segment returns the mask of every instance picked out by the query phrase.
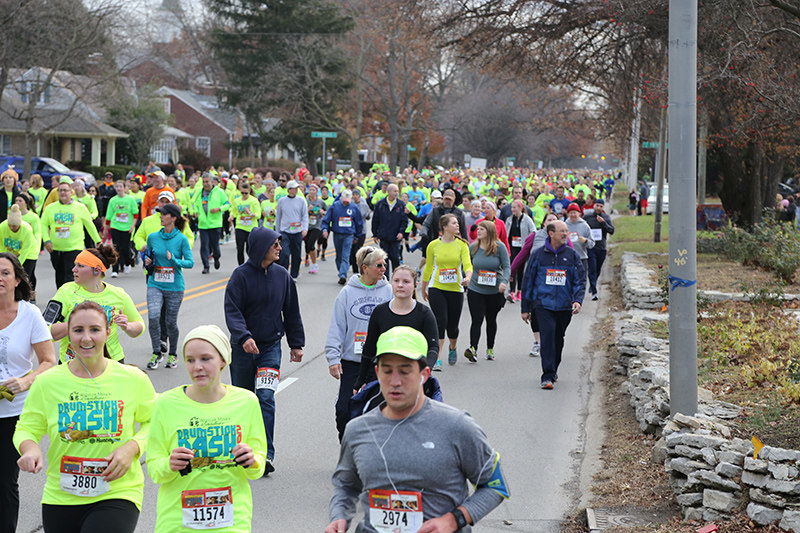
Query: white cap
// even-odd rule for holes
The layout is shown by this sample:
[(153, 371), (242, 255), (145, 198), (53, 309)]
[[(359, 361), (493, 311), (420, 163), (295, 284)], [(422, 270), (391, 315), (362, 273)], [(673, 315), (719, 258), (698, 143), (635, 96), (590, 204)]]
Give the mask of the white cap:
[(294, 188), (298, 188), (299, 186), (298, 182), (295, 180), (291, 180), (287, 183), (286, 188), (289, 189)]
[(342, 189), (341, 195), (340, 195), (342, 199), (352, 199), (352, 192), (348, 189), (344, 189), (343, 191)]
[(431, 197), (434, 198), (442, 198), (442, 193), (438, 190), (436, 190), (431, 193)]

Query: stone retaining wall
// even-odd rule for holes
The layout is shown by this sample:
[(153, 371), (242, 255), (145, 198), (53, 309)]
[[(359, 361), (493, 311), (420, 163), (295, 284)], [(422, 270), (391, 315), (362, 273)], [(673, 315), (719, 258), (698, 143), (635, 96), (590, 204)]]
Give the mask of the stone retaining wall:
[[(622, 254), (621, 273), (621, 281), (623, 298), (626, 308), (649, 310), (660, 309), (663, 304), (661, 290), (656, 273), (642, 262), (640, 258), (647, 254), (642, 254), (631, 252), (626, 252)], [(750, 299), (750, 295), (742, 292), (699, 291), (698, 296), (713, 302), (727, 300), (746, 301)], [(781, 298), (789, 301), (800, 299), (800, 294), (782, 294)], [(667, 257), (663, 254), (656, 254), (651, 254), (664, 257), (667, 264)]]
[[(669, 345), (667, 341), (653, 337), (650, 328), (654, 322), (667, 322), (667, 315), (637, 310), (634, 304), (630, 315), (616, 321), (618, 364), (614, 366), (615, 373), (629, 377), (623, 385), (643, 432), (661, 437), (654, 447), (653, 460), (664, 465), (670, 477), (670, 484), (685, 519), (713, 521), (728, 518), (731, 511), (745, 504), (748, 517), (758, 525), (778, 524), (783, 530), (800, 533), (800, 451), (765, 447), (755, 457), (752, 443), (731, 436), (730, 421), (737, 417), (741, 409), (733, 404), (714, 400), (710, 391), (699, 389), (698, 413), (691, 417), (678, 414), (670, 419), (669, 394)], [(630, 253), (623, 254), (623, 290), (638, 303), (647, 302), (656, 292), (654, 274)], [(646, 291), (643, 286), (646, 277), (651, 286)]]

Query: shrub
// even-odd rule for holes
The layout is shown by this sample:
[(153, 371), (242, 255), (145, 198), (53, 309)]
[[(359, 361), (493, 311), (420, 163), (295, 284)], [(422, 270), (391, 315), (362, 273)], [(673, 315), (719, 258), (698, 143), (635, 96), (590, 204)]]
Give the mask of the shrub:
[(719, 242), (714, 246), (718, 250), (718, 254), (744, 264), (751, 264), (775, 272), (779, 279), (787, 283), (791, 283), (794, 276), (800, 267), (800, 233), (794, 229), (792, 223), (779, 223), (768, 217), (762, 223), (754, 226), (749, 232), (741, 228), (729, 226), (723, 229), (719, 236)]

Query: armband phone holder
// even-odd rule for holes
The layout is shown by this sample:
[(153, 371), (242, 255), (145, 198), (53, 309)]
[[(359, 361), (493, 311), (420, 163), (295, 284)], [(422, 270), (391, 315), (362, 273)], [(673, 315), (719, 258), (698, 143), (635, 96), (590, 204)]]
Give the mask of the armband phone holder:
[(43, 314), (43, 318), (48, 327), (57, 322), (63, 320), (62, 312), (63, 308), (62, 303), (54, 300), (50, 300), (47, 305), (45, 310)]

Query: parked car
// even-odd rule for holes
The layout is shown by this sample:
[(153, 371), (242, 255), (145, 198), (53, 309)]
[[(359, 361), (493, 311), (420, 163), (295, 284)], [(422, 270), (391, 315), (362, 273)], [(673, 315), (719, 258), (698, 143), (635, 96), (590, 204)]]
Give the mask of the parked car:
[[(648, 202), (647, 210), (647, 214), (653, 214), (655, 210), (656, 204), (656, 197), (657, 189), (655, 185), (650, 189), (650, 195), (647, 200)], [(663, 194), (663, 206), (662, 213), (668, 213), (669, 209), (669, 189), (668, 185), (664, 185)]]
[[(54, 175), (66, 175), (73, 179), (80, 178), (86, 182), (87, 187), (96, 183), (96, 179), (92, 174), (85, 172), (72, 170), (56, 160), (51, 158), (33, 156), (31, 163), (31, 173), (37, 173), (42, 176), (43, 181), (45, 188), (51, 188), (51, 180)], [(13, 168), (21, 175), (24, 167), (24, 156), (0, 156), (0, 173), (9, 168)]]

